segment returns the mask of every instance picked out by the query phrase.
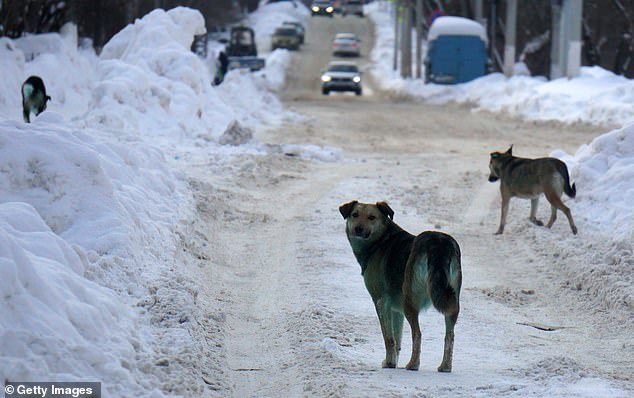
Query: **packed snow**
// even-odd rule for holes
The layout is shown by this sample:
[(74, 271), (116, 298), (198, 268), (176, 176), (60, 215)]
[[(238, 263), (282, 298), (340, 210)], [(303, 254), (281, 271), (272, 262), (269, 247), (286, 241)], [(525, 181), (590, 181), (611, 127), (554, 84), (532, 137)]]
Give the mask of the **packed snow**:
[[(200, 325), (189, 325), (190, 303), (195, 300), (195, 282), (178, 266), (180, 238), (195, 208), (191, 190), (182, 172), (184, 162), (215, 156), (220, 164), (241, 153), (286, 153), (317, 161), (337, 162), (345, 155), (337, 148), (302, 145), (270, 146), (257, 142), (257, 132), (279, 127), (283, 121), (302, 119), (284, 107), (276, 94), (283, 88), (290, 55), (285, 49), (266, 53), (267, 67), (260, 72), (231, 71), (221, 86), (211, 86), (215, 50), (204, 60), (189, 51), (193, 35), (206, 31), (199, 12), (181, 7), (166, 11), (156, 9), (115, 35), (98, 56), (70, 24), (59, 34), (31, 35), (15, 40), (0, 37), (0, 177), (0, 377), (4, 380), (101, 380), (107, 396), (161, 397), (171, 395), (198, 396), (204, 387), (195, 369), (179, 360), (207, 361), (200, 346)], [(597, 67), (583, 68), (579, 78), (549, 81), (540, 77), (491, 75), (457, 86), (424, 85), (420, 80), (402, 80), (391, 68), (392, 24), (389, 13), (376, 2), (366, 8), (377, 28), (372, 72), (381, 89), (437, 103), (455, 102), (471, 104), (475, 110), (498, 112), (529, 120), (595, 124), (607, 128), (622, 126), (597, 138), (573, 155), (558, 151), (553, 154), (567, 162), (579, 193), (571, 209), (609, 239), (614, 271), (631, 270), (633, 261), (634, 197), (634, 82)], [(309, 14), (307, 8), (286, 1), (263, 6), (248, 18), (260, 36), (260, 49), (266, 49), (268, 33), (285, 20), (305, 20)], [(46, 111), (27, 124), (22, 121), (20, 85), (29, 75), (41, 75), (52, 98)], [(610, 304), (634, 307), (631, 280), (604, 294)], [(326, 351), (343, 350), (328, 339), (322, 343)], [(587, 379), (578, 383), (579, 390), (598, 386)], [(580, 271), (580, 278), (593, 279), (588, 266)], [(174, 365), (168, 374), (165, 363)]]

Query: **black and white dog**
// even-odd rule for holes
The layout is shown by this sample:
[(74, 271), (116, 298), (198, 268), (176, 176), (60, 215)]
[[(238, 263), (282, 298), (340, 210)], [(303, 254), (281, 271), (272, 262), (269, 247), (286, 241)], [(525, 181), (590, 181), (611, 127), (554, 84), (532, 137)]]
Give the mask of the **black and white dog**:
[(37, 76), (30, 76), (22, 85), (21, 91), (22, 95), (23, 115), (25, 123), (30, 123), (30, 114), (33, 113), (37, 116), (46, 109), (47, 101), (51, 100), (51, 97), (47, 95), (45, 86), (41, 78)]

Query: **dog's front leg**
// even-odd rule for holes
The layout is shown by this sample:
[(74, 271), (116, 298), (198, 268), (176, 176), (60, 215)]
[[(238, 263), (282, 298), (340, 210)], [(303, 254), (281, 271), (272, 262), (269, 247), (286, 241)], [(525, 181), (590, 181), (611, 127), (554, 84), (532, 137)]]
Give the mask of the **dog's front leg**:
[(502, 191), (501, 215), (500, 224), (498, 229), (495, 235), (498, 235), (503, 233), (504, 228), (508, 211), (510, 199), (510, 195)]
[(539, 197), (531, 199), (530, 221), (534, 224), (538, 226), (544, 226), (543, 222), (538, 219), (537, 219), (536, 215), (539, 201)]
[(382, 364), (382, 368), (396, 368), (398, 357), (397, 342), (394, 335), (393, 326), (393, 320), (391, 304), (388, 300), (381, 298), (375, 302), (376, 311), (379, 318), (382, 333), (384, 340), (386, 352), (386, 356)]

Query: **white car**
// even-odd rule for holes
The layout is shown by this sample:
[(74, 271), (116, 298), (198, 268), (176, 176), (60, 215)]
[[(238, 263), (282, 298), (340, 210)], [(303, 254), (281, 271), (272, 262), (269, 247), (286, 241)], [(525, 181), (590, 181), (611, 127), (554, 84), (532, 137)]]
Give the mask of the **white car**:
[(350, 56), (359, 57), (361, 54), (361, 48), (360, 44), (361, 40), (357, 36), (356, 34), (350, 33), (338, 33), (335, 37), (332, 43), (332, 54), (336, 56)]
[(327, 95), (332, 91), (352, 91), (358, 96), (362, 94), (362, 83), (361, 74), (355, 62), (341, 61), (333, 61), (328, 64), (327, 70), (322, 71), (321, 82), (322, 80), (322, 94)]

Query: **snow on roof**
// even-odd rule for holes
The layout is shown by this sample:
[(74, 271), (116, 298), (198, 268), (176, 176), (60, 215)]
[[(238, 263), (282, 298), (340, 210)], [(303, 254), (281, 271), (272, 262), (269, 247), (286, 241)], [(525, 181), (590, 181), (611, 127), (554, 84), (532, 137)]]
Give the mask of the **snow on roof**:
[(451, 16), (443, 16), (435, 19), (430, 28), (428, 35), (428, 41), (435, 40), (438, 36), (445, 35), (458, 35), (479, 36), (483, 41), (488, 42), (486, 32), (483, 26), (477, 22), (467, 18)]

